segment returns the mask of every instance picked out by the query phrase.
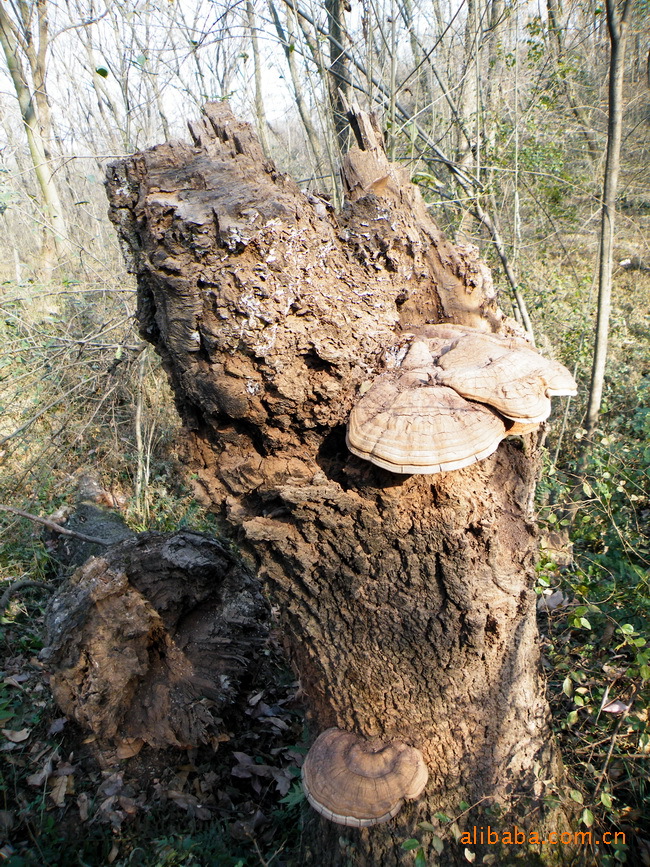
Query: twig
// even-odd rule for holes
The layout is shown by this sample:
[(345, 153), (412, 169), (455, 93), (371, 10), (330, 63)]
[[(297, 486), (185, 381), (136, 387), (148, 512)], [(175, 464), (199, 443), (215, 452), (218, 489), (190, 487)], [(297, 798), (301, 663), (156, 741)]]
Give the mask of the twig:
[(609, 749), (594, 792), (594, 798), (598, 793), (606, 773), (613, 751), (619, 731), (623, 723), (626, 719), (632, 707), (637, 694), (640, 687), (636, 686), (629, 700), (627, 711), (620, 718), (612, 737)]
[(53, 588), (44, 582), (30, 579), (18, 579), (11, 584), (5, 591), (0, 599), (0, 612), (4, 611), (8, 605), (13, 595), (20, 590), (27, 587), (36, 587), (44, 589), (46, 592), (51, 593)]
[(36, 516), (16, 508), (0, 504), (0, 511), (8, 512), (41, 524), (56, 532), (69, 536), (74, 537), (86, 542), (109, 547), (112, 543), (101, 538), (93, 537), (70, 530), (48, 519)]

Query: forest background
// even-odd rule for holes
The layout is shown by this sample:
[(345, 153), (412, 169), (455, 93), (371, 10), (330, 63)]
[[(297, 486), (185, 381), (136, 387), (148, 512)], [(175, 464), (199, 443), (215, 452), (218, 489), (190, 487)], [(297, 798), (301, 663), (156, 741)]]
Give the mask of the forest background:
[[(266, 152), (309, 193), (325, 193), (335, 208), (342, 203), (338, 164), (349, 143), (345, 106), (354, 101), (379, 115), (389, 156), (409, 170), (440, 227), (455, 240), (476, 244), (493, 269), (503, 308), (533, 334), (539, 349), (570, 367), (580, 384), (579, 396), (561, 405), (548, 428), (544, 473), (538, 489), (541, 541), (538, 587), (544, 658), (555, 722), (573, 782), (566, 795), (581, 805), (583, 826), (624, 830), (635, 842), (613, 848), (605, 859), (650, 858), (647, 783), (650, 573), (650, 11), (647, 0), (526, 3), (504, 0), (345, 2), (150, 0), (0, 0), (0, 116), (0, 503), (41, 517), (59, 514), (77, 498), (80, 478), (91, 473), (133, 529), (219, 528), (194, 500), (175, 451), (181, 434), (165, 378), (134, 324), (135, 288), (106, 215), (104, 167), (113, 159), (179, 136), (207, 100), (229, 100), (236, 114), (251, 121)], [(10, 864), (60, 863), (79, 820), (87, 827), (78, 864), (288, 864), (300, 801), (296, 767), (303, 731), (294, 686), (271, 647), (282, 726), (265, 725), (252, 713), (250, 731), (222, 747), (225, 776), (211, 786), (229, 797), (204, 815), (195, 805), (207, 773), (196, 759), (173, 759), (151, 786), (111, 789), (111, 774), (85, 769), (80, 733), (57, 722), (38, 658), (48, 591), (60, 578), (51, 546), (35, 523), (5, 511), (0, 551), (3, 609), (0, 613), (3, 792), (0, 826)], [(603, 388), (594, 408), (594, 359), (598, 313), (608, 338)], [(620, 155), (616, 154), (612, 87), (617, 75), (620, 83)], [(416, 836), (405, 847), (405, 858), (418, 859)], [(246, 772), (244, 754), (261, 770)]]

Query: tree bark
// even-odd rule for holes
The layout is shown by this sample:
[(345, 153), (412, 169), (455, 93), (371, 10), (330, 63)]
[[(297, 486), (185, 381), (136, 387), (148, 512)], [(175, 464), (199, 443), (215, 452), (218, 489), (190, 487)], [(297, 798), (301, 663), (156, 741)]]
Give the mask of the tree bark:
[(144, 533), (103, 550), (102, 555), (88, 559), (57, 592), (49, 605), (47, 619), (48, 643), (42, 654), (50, 672), (50, 683), (55, 699), (65, 714), (96, 735), (98, 748), (107, 756), (116, 748), (135, 752), (144, 742), (156, 747), (193, 747), (213, 741), (223, 730), (221, 714), (239, 695), (239, 681), (247, 674), (267, 635), (267, 609), (256, 580), (229, 549), (218, 541), (195, 532), (181, 531), (172, 534)]
[[(505, 441), (493, 456), (464, 470), (431, 476), (393, 474), (352, 456), (345, 446), (345, 425), (358, 393), (401, 352), (410, 327), (447, 320), (502, 333), (509, 327), (496, 305), (490, 273), (473, 247), (450, 245), (430, 219), (417, 190), (385, 157), (378, 132), (363, 112), (351, 116), (358, 143), (343, 162), (347, 201), (338, 218), (307, 198), (264, 157), (248, 126), (237, 122), (223, 104), (209, 104), (202, 122), (190, 124), (194, 145), (166, 144), (110, 166), (107, 183), (112, 215), (138, 278), (140, 331), (160, 352), (189, 434), (185, 450), (201, 496), (238, 531), (240, 544), (252, 552), (279, 612), (309, 706), (314, 733), (334, 725), (362, 735), (401, 740), (422, 750), (431, 774), (424, 796), (387, 824), (358, 831), (316, 820), (305, 832), (304, 864), (394, 865), (413, 858), (399, 846), (439, 809), (456, 816), (462, 800), (473, 806), (458, 825), (486, 823), (485, 806), (500, 803), (505, 817), (488, 821), (505, 828), (508, 821), (539, 831), (562, 828), (562, 812), (545, 810), (542, 799), (561, 777), (540, 676), (533, 587), (536, 538), (532, 499), (539, 464), (535, 436)], [(535, 846), (528, 863), (555, 863), (561, 847)], [(463, 843), (446, 842), (441, 863), (466, 863)], [(499, 863), (508, 863), (508, 850), (482, 847), (499, 854)], [(422, 841), (426, 856), (436, 857), (429, 837)]]

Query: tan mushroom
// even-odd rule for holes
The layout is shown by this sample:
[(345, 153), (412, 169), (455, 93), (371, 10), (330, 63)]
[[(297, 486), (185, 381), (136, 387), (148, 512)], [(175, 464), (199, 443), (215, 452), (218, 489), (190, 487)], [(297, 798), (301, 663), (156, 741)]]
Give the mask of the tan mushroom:
[(440, 341), (435, 339), (439, 353), (435, 359), (435, 379), (467, 398), (489, 404), (507, 418), (519, 422), (532, 424), (540, 423), (550, 416), (552, 395), (576, 395), (576, 384), (569, 371), (557, 362), (545, 358), (521, 340), (476, 332), (466, 329), (464, 333), (449, 342), (440, 350)]
[(481, 404), (467, 401), (449, 387), (421, 382), (414, 370), (411, 376), (386, 376), (377, 380), (353, 409), (349, 420), (346, 441), (352, 453), (392, 472), (431, 474), (465, 467), (492, 454), (506, 434), (506, 425), (496, 412)]
[(352, 827), (367, 827), (388, 821), (397, 814), (405, 800), (413, 800), (421, 794), (428, 780), (428, 770), (420, 751), (400, 742), (385, 743), (377, 740), (369, 740), (337, 728), (329, 728), (318, 737), (307, 754), (302, 769), (303, 788), (310, 804), (319, 813), (334, 822)]
[(445, 324), (423, 327), (416, 332), (400, 367), (380, 375), (365, 392), (353, 409), (348, 423), (347, 444), (352, 453), (393, 472), (430, 474), (462, 468), (491, 455), (505, 436), (530, 432), (550, 415), (552, 395), (576, 394), (576, 384), (569, 371), (557, 362), (547, 360), (521, 339), (489, 334), (464, 326)]

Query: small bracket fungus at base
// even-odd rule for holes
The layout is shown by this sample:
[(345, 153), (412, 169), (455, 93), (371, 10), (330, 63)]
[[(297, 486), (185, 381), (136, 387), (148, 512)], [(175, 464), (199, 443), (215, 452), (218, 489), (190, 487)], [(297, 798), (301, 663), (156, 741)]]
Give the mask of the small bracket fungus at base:
[(415, 800), (425, 788), (428, 778), (428, 770), (420, 751), (400, 742), (385, 743), (377, 740), (369, 740), (337, 728), (329, 728), (318, 737), (307, 754), (302, 769), (302, 783), (308, 801), (317, 812), (333, 822), (352, 827), (368, 827), (388, 821), (396, 815), (406, 800)]

